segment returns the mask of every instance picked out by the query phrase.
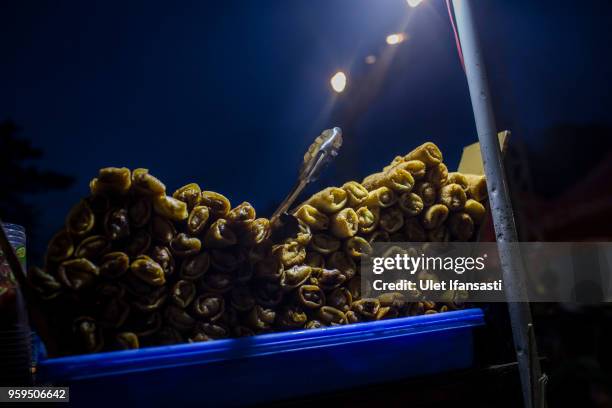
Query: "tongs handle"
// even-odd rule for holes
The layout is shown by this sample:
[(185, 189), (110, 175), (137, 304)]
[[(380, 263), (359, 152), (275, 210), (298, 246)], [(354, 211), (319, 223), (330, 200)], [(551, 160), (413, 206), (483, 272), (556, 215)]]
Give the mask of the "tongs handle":
[(281, 215), (286, 212), (308, 183), (307, 179), (299, 179), (293, 187), (289, 194), (286, 197), (274, 213), (270, 219), (271, 224), (273, 225)]
[(307, 183), (314, 181), (318, 178), (324, 168), (336, 157), (343, 142), (342, 135), (342, 130), (338, 127), (323, 131), (321, 135), (317, 137), (304, 156), (303, 164), (300, 169), (299, 179), (305, 179)]
[(280, 216), (287, 211), (308, 183), (316, 180), (319, 176), (323, 168), (328, 164), (337, 156), (343, 141), (342, 136), (342, 130), (338, 127), (325, 130), (315, 140), (310, 146), (304, 157), (298, 178), (296, 183), (290, 192), (282, 202), (269, 220), (273, 226)]

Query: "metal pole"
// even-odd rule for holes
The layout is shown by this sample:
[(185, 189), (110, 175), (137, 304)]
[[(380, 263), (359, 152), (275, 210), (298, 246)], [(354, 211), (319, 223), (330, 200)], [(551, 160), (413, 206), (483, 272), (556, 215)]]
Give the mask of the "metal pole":
[(473, 17), (471, 0), (452, 0), (464, 59), (467, 78), (487, 182), (489, 197), (507, 298), (513, 300), (523, 300), (523, 302), (509, 302), (508, 306), (519, 369), (525, 407), (540, 407), (544, 404), (542, 386), (544, 380), (541, 376), (541, 370), (538, 358), (529, 303), (525, 302), (527, 298), (523, 265), (518, 247), (508, 243), (517, 242), (517, 234), (510, 197), (504, 171), (485, 67)]

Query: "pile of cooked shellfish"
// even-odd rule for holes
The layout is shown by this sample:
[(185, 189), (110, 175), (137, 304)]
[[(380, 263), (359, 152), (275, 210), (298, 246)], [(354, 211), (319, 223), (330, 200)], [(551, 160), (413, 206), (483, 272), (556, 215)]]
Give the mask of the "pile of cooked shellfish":
[(269, 219), (257, 217), (255, 210), (247, 201), (233, 207), (225, 196), (211, 191), (204, 191), (195, 183), (188, 184), (169, 194), (164, 184), (145, 169), (103, 168), (90, 184), (91, 194), (73, 207), (66, 218), (65, 225), (49, 242), (44, 268), (31, 268), (28, 278), (43, 302), (58, 354), (86, 353), (236, 337), (293, 329), (314, 328), (397, 317), (441, 312), (461, 306), (453, 303), (438, 304), (422, 299), (406, 299), (401, 293), (390, 293), (374, 298), (361, 298), (359, 259), (371, 253), (371, 243), (378, 241), (466, 241), (474, 239), (477, 227), (485, 217), (486, 184), (483, 176), (449, 173), (438, 147), (432, 143), (425, 143), (406, 155), (397, 157), (379, 173), (368, 176), (362, 182), (350, 181), (339, 187), (329, 187), (313, 195), (292, 212), (299, 225), (296, 233), (276, 243), (272, 237)]

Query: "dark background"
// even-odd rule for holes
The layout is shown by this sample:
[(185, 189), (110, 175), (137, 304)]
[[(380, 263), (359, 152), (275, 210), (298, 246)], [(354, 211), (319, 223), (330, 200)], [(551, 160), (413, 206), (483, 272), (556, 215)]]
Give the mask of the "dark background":
[[(21, 129), (18, 134), (43, 151), (38, 166), (74, 177), (75, 181), (68, 190), (25, 196), (25, 200), (36, 205), (37, 218), (15, 222), (40, 223), (28, 236), (36, 251), (60, 225), (70, 206), (88, 192), (88, 181), (104, 166), (146, 167), (166, 183), (170, 191), (190, 181), (225, 194), (234, 202), (250, 200), (261, 213), (270, 213), (293, 183), (302, 152), (322, 129), (336, 124), (346, 129), (344, 154), (317, 187), (361, 177), (378, 169), (395, 156), (428, 139), (439, 144), (451, 169), (457, 166), (462, 147), (477, 140), (468, 91), (457, 55), (444, 1), (430, 0), (412, 10), (403, 0), (225, 1), (127, 1), (2, 1), (0, 15), (0, 120), (13, 120)], [(526, 142), (535, 155), (543, 151), (547, 166), (555, 165), (554, 174), (565, 171), (567, 179), (586, 169), (570, 164), (580, 152), (570, 136), (545, 135), (544, 131), (556, 125), (603, 125), (598, 135), (583, 130), (577, 140), (597, 146), (585, 154), (591, 164), (601, 158), (610, 144), (610, 111), (612, 104), (609, 81), (612, 70), (609, 27), (612, 5), (610, 1), (521, 1), (479, 1), (477, 15), (495, 101), (499, 129), (512, 129), (515, 137)], [(338, 97), (330, 90), (329, 77), (340, 68), (349, 74), (348, 91)], [(404, 30), (411, 39), (392, 49), (385, 44), (385, 35)], [(368, 54), (392, 60), (385, 69), (363, 63)], [(378, 69), (373, 86), (369, 71)], [(541, 190), (551, 190), (548, 179)], [(376, 88), (365, 97), (361, 91)]]
[[(262, 215), (269, 215), (293, 184), (302, 155), (313, 139), (326, 127), (341, 126), (346, 133), (342, 154), (313, 189), (362, 177), (381, 168), (394, 157), (429, 139), (440, 145), (450, 169), (457, 167), (462, 147), (477, 140), (466, 81), (458, 58), (444, 1), (426, 0), (420, 8), (410, 9), (404, 0), (179, 1), (60, 1), (0, 0), (0, 147), (0, 217), (27, 226), (31, 262), (38, 262), (49, 237), (60, 227), (69, 208), (88, 192), (88, 182), (102, 166), (145, 167), (167, 184), (169, 192), (191, 181), (227, 195), (235, 204), (248, 199)], [(612, 223), (612, 109), (611, 2), (607, 0), (572, 1), (566, 0), (476, 1), (477, 22), (487, 64), (499, 130), (512, 129), (511, 178), (522, 239), (553, 240), (611, 240)], [(547, 356), (554, 406), (610, 406), (612, 319), (608, 308), (579, 308), (560, 305), (534, 305), (542, 354)], [(349, 74), (347, 92), (335, 95), (328, 80), (340, 68)], [(404, 30), (410, 39), (396, 48), (385, 45), (386, 35)], [(501, 327), (499, 337), (511, 353), (510, 334)], [(374, 66), (363, 63), (367, 54), (379, 57)]]

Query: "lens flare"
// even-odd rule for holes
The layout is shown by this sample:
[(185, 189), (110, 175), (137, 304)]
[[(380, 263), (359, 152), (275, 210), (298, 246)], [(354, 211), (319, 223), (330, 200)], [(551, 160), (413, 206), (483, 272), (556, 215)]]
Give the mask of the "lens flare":
[(346, 87), (347, 83), (347, 77), (345, 73), (341, 71), (339, 71), (333, 75), (330, 80), (330, 83), (332, 87), (335, 92), (340, 93), (344, 91)]
[(388, 35), (386, 38), (386, 43), (390, 45), (396, 45), (401, 43), (405, 41), (407, 36), (403, 33), (393, 33), (395, 34)]
[(421, 4), (423, 0), (407, 0), (408, 5), (411, 7), (416, 7), (420, 4)]

